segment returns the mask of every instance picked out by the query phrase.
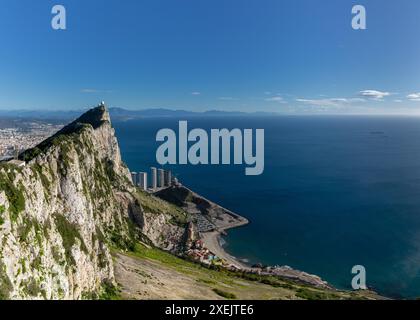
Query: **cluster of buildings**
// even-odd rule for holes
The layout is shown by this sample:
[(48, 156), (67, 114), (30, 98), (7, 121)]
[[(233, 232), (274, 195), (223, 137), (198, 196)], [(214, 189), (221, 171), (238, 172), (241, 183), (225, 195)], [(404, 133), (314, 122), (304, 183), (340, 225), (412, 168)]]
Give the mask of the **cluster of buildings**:
[(145, 191), (149, 190), (154, 191), (164, 188), (172, 186), (174, 184), (178, 184), (177, 179), (172, 177), (172, 172), (168, 170), (160, 169), (154, 168), (156, 167), (151, 167), (150, 178), (147, 172), (131, 172), (131, 176), (132, 178), (133, 184), (139, 187)]
[(3, 127), (0, 128), (0, 160), (7, 160), (13, 158), (17, 158), (18, 154), (24, 150), (32, 148), (62, 128), (62, 125), (56, 125), (45, 123), (18, 121), (11, 120), (9, 124), (2, 124)]
[(191, 247), (187, 250), (185, 254), (191, 259), (197, 262), (199, 262), (206, 265), (216, 265), (225, 266), (228, 264), (222, 259), (221, 259), (214, 254), (205, 247), (202, 240), (197, 240), (195, 241), (194, 241)]

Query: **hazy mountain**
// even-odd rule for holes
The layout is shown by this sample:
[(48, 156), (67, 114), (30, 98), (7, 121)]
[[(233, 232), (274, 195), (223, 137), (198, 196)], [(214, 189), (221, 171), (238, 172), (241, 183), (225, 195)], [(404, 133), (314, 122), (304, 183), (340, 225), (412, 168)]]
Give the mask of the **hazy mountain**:
[[(165, 108), (153, 108), (137, 110), (131, 110), (118, 107), (108, 109), (110, 114), (114, 120), (123, 120), (158, 117), (198, 117), (209, 116), (213, 117), (224, 116), (269, 116), (277, 115), (276, 113), (264, 112), (251, 112), (251, 113), (235, 111), (231, 111), (211, 110), (203, 112), (198, 112), (183, 110), (182, 109), (176, 110)], [(86, 111), (88, 109), (82, 109), (78, 110), (71, 110), (67, 111), (59, 110), (0, 110), (0, 117), (5, 118), (15, 118), (57, 121), (58, 120), (72, 120), (76, 118)]]

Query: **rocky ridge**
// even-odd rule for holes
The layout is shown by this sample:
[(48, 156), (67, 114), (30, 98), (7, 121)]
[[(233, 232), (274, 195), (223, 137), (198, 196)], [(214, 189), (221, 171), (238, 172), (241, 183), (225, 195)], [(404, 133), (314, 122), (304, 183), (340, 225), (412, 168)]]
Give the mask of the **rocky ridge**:
[[(178, 250), (185, 233), (186, 226), (181, 223), (175, 223), (169, 213), (153, 212), (142, 207), (138, 190), (133, 186), (128, 169), (122, 161), (118, 144), (107, 110), (103, 104), (85, 114), (34, 148), (23, 153), (18, 158), (25, 163), (0, 162), (0, 299), (76, 299), (98, 297), (105, 288), (115, 284), (113, 262), (110, 252), (111, 247), (128, 250), (138, 238), (172, 251)], [(166, 234), (171, 235), (172, 242), (167, 240)]]

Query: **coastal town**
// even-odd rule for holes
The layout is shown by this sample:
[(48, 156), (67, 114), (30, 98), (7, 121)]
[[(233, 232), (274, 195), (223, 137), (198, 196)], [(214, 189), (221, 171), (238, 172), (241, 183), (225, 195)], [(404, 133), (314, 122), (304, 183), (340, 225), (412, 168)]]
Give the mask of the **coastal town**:
[(51, 136), (64, 126), (60, 124), (53, 124), (45, 122), (25, 121), (11, 121), (8, 123), (3, 124), (0, 128), (0, 161), (16, 158), (23, 151), (32, 148), (47, 138)]

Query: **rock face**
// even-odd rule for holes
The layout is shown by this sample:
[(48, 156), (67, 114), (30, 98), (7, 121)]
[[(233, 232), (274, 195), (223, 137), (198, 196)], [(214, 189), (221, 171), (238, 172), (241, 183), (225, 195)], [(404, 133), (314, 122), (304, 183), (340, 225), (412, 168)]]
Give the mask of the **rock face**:
[[(0, 299), (79, 299), (100, 294), (104, 284), (114, 284), (113, 262), (110, 253), (110, 244), (120, 248), (128, 248), (133, 245), (135, 238), (141, 236), (148, 236), (148, 230), (153, 229), (153, 238), (163, 238), (157, 235), (158, 231), (150, 227), (154, 215), (144, 214), (136, 189), (132, 184), (128, 168), (122, 162), (119, 147), (112, 128), (108, 112), (103, 105), (91, 110), (33, 149), (27, 151), (20, 156), (20, 160), (25, 161), (26, 165), (22, 167), (6, 162), (0, 164)], [(174, 241), (181, 241), (183, 227), (179, 226), (176, 234), (180, 236)], [(165, 225), (169, 219), (161, 218), (161, 224)]]

